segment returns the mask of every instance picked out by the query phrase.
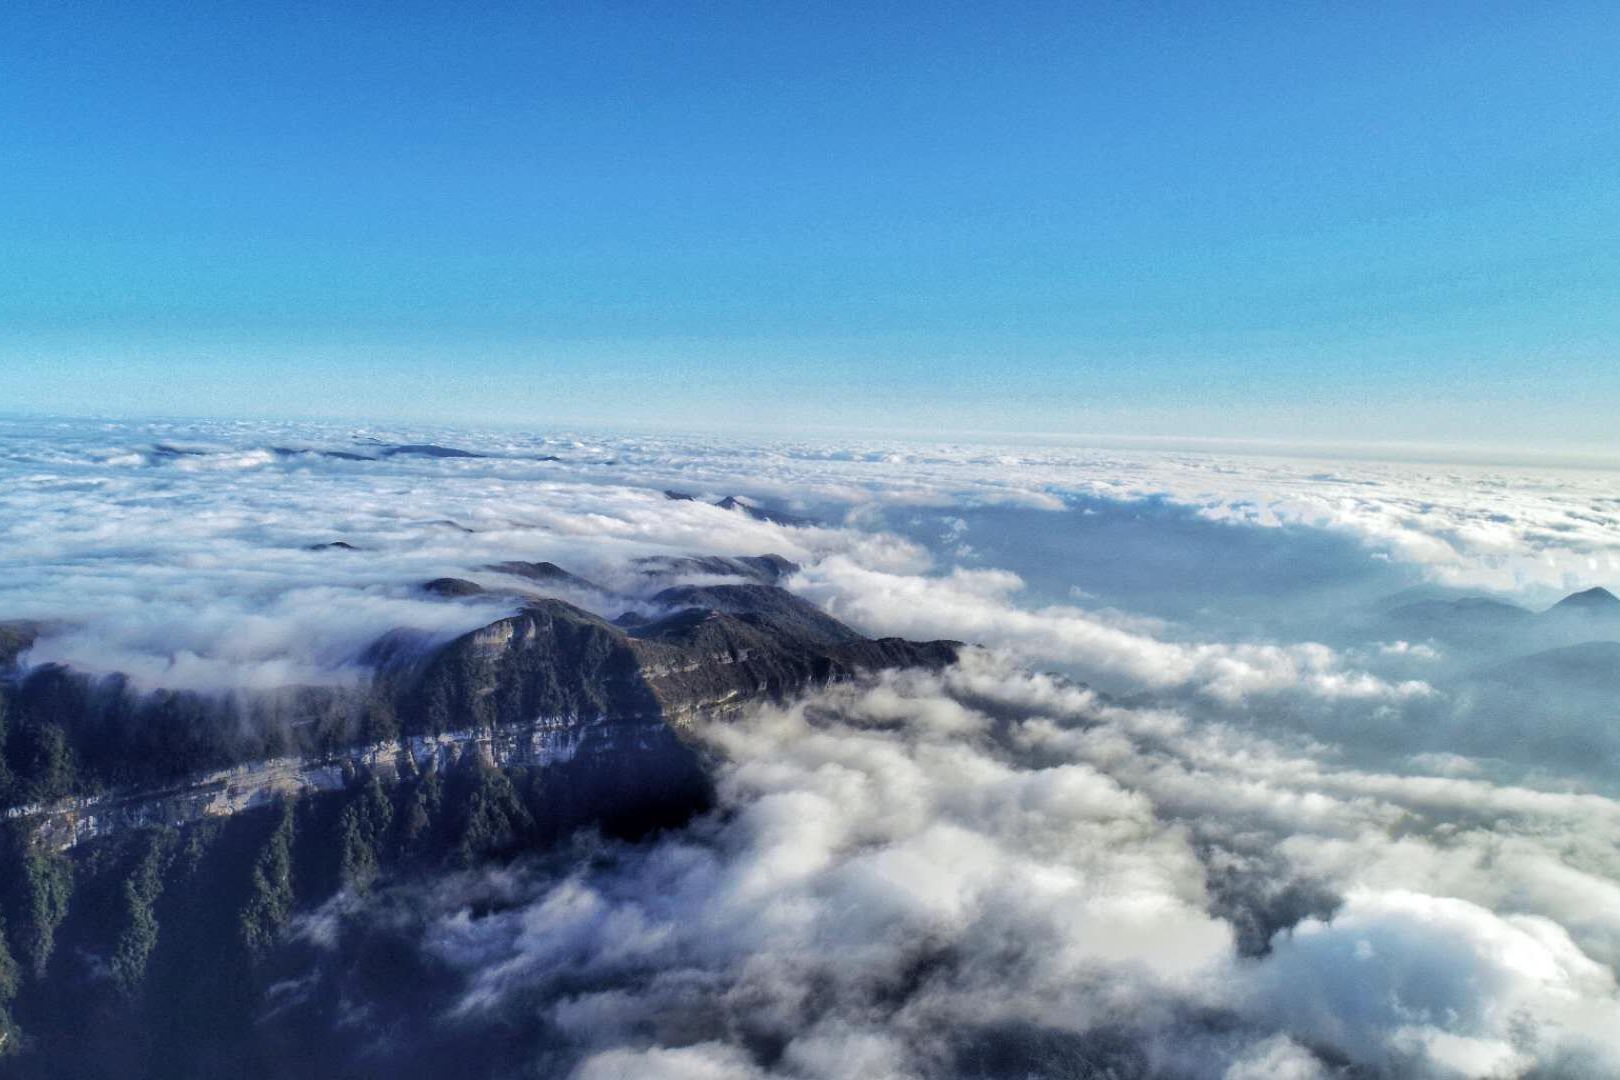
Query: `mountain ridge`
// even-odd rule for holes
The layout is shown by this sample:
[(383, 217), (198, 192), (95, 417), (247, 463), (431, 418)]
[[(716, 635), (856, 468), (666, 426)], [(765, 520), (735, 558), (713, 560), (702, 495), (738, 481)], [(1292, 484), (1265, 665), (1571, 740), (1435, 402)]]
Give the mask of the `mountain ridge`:
[(1596, 638), (1620, 640), (1620, 598), (1600, 585), (1569, 594), (1547, 608), (1538, 611), (1495, 597), (1426, 598), (1397, 606), (1382, 614), (1383, 625), (1404, 636), (1429, 639), (1476, 649), (1550, 648)]
[[(559, 756), (537, 748), (568, 737), (593, 752), (611, 753), (613, 736), (646, 742), (649, 729), (680, 731), (702, 716), (758, 701), (779, 700), (828, 681), (895, 666), (942, 666), (954, 661), (960, 643), (868, 639), (777, 585), (749, 584), (667, 587), (652, 598), (667, 615), (626, 628), (560, 599), (528, 596), (516, 612), (434, 647), (403, 631), (384, 635), (364, 654), (373, 667), (368, 681), (343, 687), (289, 687), (270, 692), (219, 695), (179, 690), (137, 691), (123, 675), (94, 676), (52, 663), (12, 674), (0, 688), (0, 808), (13, 820), (40, 814), (82, 813), (91, 800), (136, 800), (142, 790), (206, 785), (208, 776), (233, 769), (299, 771), (286, 762), (306, 762), (311, 769), (342, 763), (357, 775), (373, 768), (383, 746), (397, 757), (410, 742), (461, 731), (463, 743), (529, 736), (537, 750), (513, 759), (542, 765)], [(429, 590), (452, 599), (483, 591), (461, 579), (438, 579)]]

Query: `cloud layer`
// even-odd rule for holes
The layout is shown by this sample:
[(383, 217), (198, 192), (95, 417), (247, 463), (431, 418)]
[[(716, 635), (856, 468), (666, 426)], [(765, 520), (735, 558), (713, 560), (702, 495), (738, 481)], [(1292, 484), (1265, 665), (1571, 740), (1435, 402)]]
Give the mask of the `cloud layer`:
[[(462, 975), (435, 1018), (437, 1037), (476, 1039), (495, 1029), (524, 1039), (542, 1071), (584, 1077), (820, 1078), (1067, 1075), (1226, 1077), (1338, 1075), (1342, 1065), (1405, 1076), (1611, 1075), (1620, 1065), (1615, 841), (1620, 838), (1620, 803), (1424, 777), (1326, 771), (1261, 739), (1173, 714), (1109, 706), (1088, 691), (978, 652), (943, 676), (894, 675), (704, 732), (721, 758), (722, 808), (701, 823), (643, 846), (599, 845), (568, 861), (463, 879), (410, 900), (415, 945)], [(339, 980), (346, 937), (367, 911), (341, 903), (310, 920), (333, 959), (321, 978)]]
[[(408, 1073), (419, 1044), (517, 1040), (528, 1073), (585, 1077), (1266, 1076), (1608, 1076), (1620, 1071), (1620, 810), (1607, 764), (1620, 746), (1610, 709), (1552, 707), (1533, 722), (1488, 711), (1468, 673), (1485, 658), (1351, 627), (1393, 582), (1505, 588), (1530, 604), (1620, 576), (1613, 478), (1604, 474), (1040, 448), (724, 445), (677, 439), (554, 437), (265, 425), (53, 425), (0, 426), (0, 616), (50, 624), (26, 660), (129, 673), (139, 684), (224, 690), (358, 679), (367, 644), (396, 627), (446, 637), (499, 617), (512, 601), (429, 597), (418, 585), (445, 575), (510, 586), (491, 563), (548, 560), (632, 598), (651, 589), (633, 561), (649, 555), (778, 553), (804, 566), (787, 586), (867, 633), (964, 639), (983, 646), (945, 674), (896, 673), (703, 731), (723, 793), (716, 814), (640, 846), (591, 842), (499, 869), (343, 898), (300, 924), (311, 966), (265, 1023), (335, 996), (350, 1019), (376, 1008), (344, 979), (377, 930), (449, 975), (413, 1028), (354, 1049)], [(1115, 515), (1136, 531), (1176, 530), (1177, 611), (1152, 608), (1145, 570), (1114, 587), (1106, 604), (1063, 568), (1096, 533), (1069, 527), (1083, 514)], [(1264, 564), (1200, 592), (1200, 565), (1255, 555), (1314, 560), (1266, 593)], [(787, 526), (709, 504), (729, 493), (758, 497), (815, 523)], [(612, 615), (627, 601), (563, 584), (566, 598)], [(1028, 558), (995, 529), (1052, 530)], [(381, 453), (388, 444), (457, 446), (480, 456)], [(1221, 608), (1242, 590), (1259, 596), (1239, 620)], [(1300, 585), (1336, 573), (1331, 603)]]

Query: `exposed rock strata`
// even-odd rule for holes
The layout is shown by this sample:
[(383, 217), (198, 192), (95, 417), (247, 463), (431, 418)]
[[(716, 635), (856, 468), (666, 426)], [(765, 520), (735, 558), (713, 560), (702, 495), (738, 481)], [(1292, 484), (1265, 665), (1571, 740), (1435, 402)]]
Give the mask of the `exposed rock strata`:
[(558, 599), (531, 599), (515, 614), (432, 649), (405, 634), (387, 636), (367, 654), (377, 668), (369, 683), (346, 687), (298, 687), (267, 694), (213, 696), (184, 692), (137, 693), (122, 677), (95, 678), (50, 664), (18, 676), (0, 690), (0, 814), (27, 824), (47, 847), (63, 848), (119, 829), (143, 825), (173, 826), (266, 805), (298, 793), (336, 791), (374, 777), (385, 783), (449, 766), (470, 755), (491, 765), (565, 766), (609, 799), (636, 801), (664, 786), (684, 792), (697, 763), (677, 733), (696, 719), (764, 700), (781, 700), (814, 685), (888, 667), (945, 665), (956, 657), (955, 643), (869, 640), (779, 587), (749, 584), (666, 588), (652, 602), (670, 614), (627, 629)]

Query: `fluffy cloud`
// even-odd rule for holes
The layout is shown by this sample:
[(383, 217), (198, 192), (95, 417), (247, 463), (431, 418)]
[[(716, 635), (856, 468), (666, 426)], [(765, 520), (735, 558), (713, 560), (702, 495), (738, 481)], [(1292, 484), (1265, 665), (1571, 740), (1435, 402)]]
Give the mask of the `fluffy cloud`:
[[(825, 538), (797, 537), (735, 515), (714, 516), (699, 505), (666, 503), (659, 489), (676, 488), (712, 497), (739, 491), (764, 496), (830, 521), (869, 526), (885, 507), (1022, 506), (1059, 510), (1084, 497), (1115, 501), (1169, 500), (1213, 519), (1264, 527), (1291, 526), (1342, 532), (1390, 559), (1412, 562), (1447, 583), (1508, 589), (1539, 588), (1546, 594), (1620, 579), (1620, 538), (1613, 530), (1615, 474), (1599, 471), (1305, 460), (1082, 448), (783, 443), (744, 446), (670, 437), (535, 437), (452, 430), (384, 431), (269, 424), (130, 425), (12, 421), (0, 426), (1, 505), (8, 513), (1, 559), (17, 567), (183, 541), (257, 540), (279, 543), (379, 530), (395, 540), (423, 540), (426, 523), (448, 519), (486, 531), (587, 537), (607, 545), (645, 543), (743, 554), (787, 545), (790, 558), (826, 549)], [(476, 458), (394, 457), (372, 463), (271, 451), (304, 447), (374, 452), (374, 444), (358, 440), (454, 444), (489, 456)], [(206, 454), (153, 455), (153, 446), (210, 450)], [(871, 556), (914, 561), (918, 552), (902, 547)], [(440, 534), (440, 552), (452, 552), (463, 533)]]
[[(234, 425), (184, 429), (71, 426), (6, 430), (0, 505), (0, 616), (61, 623), (31, 658), (132, 675), (139, 684), (223, 689), (352, 680), (357, 656), (380, 634), (399, 627), (446, 637), (497, 618), (509, 606), (498, 601), (447, 604), (421, 596), (415, 586), (443, 574), (492, 581), (484, 566), (508, 559), (552, 560), (617, 591), (644, 589), (630, 561), (653, 553), (778, 554), (811, 565), (798, 589), (874, 632), (962, 638), (1005, 646), (1142, 687), (1194, 686), (1223, 700), (1296, 689), (1327, 698), (1402, 697), (1425, 692), (1415, 679), (1384, 681), (1318, 645), (1174, 643), (1161, 640), (1151, 622), (1065, 606), (1026, 611), (1016, 605), (1017, 574), (985, 568), (923, 577), (935, 559), (916, 543), (860, 526), (861, 514), (829, 499), (900, 503), (922, 496), (1062, 506), (1011, 473), (996, 487), (984, 468), (1035, 469), (1034, 458), (933, 453), (826, 455), (795, 447), (724, 452), (711, 447), (682, 460), (668, 443), (549, 443), (455, 432), (397, 436), (403, 441), (453, 441), (489, 456), (360, 460), (286, 451), (304, 446), (376, 453), (376, 445), (335, 430)], [(850, 526), (785, 527), (693, 500), (674, 500), (630, 481), (718, 486), (732, 481), (785, 494), (796, 483), (830, 516), (847, 515)], [(623, 602), (564, 588), (564, 597), (613, 616)], [(860, 486), (839, 478), (857, 466), (878, 470)], [(338, 539), (359, 549), (309, 550)], [(746, 461), (755, 466), (752, 476), (727, 475)]]
[[(1027, 674), (986, 652), (938, 675), (897, 673), (702, 731), (720, 761), (721, 808), (696, 824), (643, 845), (595, 844), (576, 856), (468, 879), (410, 900), (419, 946), (462, 974), (461, 986), (443, 1001), (440, 1022), (475, 1039), (488, 1030), (522, 1033), (547, 1069), (580, 1077), (854, 1077), (1086, 1075), (1209, 1077), (1326, 1077), (1353, 1063), (1378, 1074), (1444, 1077), (1605, 1076), (1620, 1067), (1615, 841), (1620, 803), (1442, 778), (1331, 771), (1251, 734), (1149, 709), (1122, 708), (1059, 678)], [(1534, 888), (1550, 864), (1563, 865), (1562, 881)]]
[[(353, 680), (357, 657), (379, 635), (398, 628), (445, 637), (481, 626), (510, 610), (512, 601), (442, 602), (419, 592), (421, 582), (449, 574), (498, 585), (487, 565), (512, 559), (554, 561), (611, 589), (646, 591), (631, 562), (649, 554), (777, 554), (808, 561), (829, 550), (849, 551), (869, 565), (901, 569), (926, 565), (927, 553), (894, 536), (816, 526), (789, 528), (695, 501), (669, 500), (656, 490), (583, 480), (563, 466), (505, 448), (501, 457), (361, 460), (269, 452), (264, 446), (299, 441), (298, 431), (258, 430), (245, 449), (241, 430), (207, 431), (212, 443), (178, 431), (74, 426), (0, 434), (0, 619), (40, 620), (53, 627), (29, 659), (99, 672), (123, 671), (144, 686), (183, 686), (214, 690)], [(547, 591), (612, 616), (625, 602), (555, 585)], [(196, 453), (153, 454), (172, 439)], [(357, 448), (339, 434), (326, 431), (324, 445)], [(338, 540), (354, 547), (311, 550)]]
[(1263, 968), (1259, 993), (1266, 1009), (1302, 1037), (1344, 1048), (1352, 1057), (1401, 1072), (1423, 1067), (1445, 1076), (1519, 1076), (1535, 1067), (1561, 1075), (1605, 1075), (1620, 1062), (1614, 1052), (1620, 1016), (1613, 971), (1584, 954), (1560, 925), (1544, 917), (1497, 913), (1463, 899), (1396, 890), (1354, 892), (1331, 921), (1308, 920), (1283, 939)]
[(1417, 679), (1391, 684), (1364, 671), (1346, 668), (1330, 648), (1310, 643), (1287, 646), (1252, 644), (1186, 644), (1163, 641), (1076, 607), (1056, 606), (1024, 611), (1010, 602), (1023, 583), (1008, 571), (957, 569), (945, 576), (906, 575), (863, 567), (847, 557), (834, 555), (816, 564), (792, 581), (792, 587), (854, 625), (882, 635), (922, 638), (954, 638), (1008, 649), (1035, 660), (1070, 664), (1087, 677), (1114, 681), (1131, 688), (1192, 687), (1229, 703), (1253, 694), (1299, 690), (1329, 698), (1397, 698), (1427, 695), (1431, 688)]

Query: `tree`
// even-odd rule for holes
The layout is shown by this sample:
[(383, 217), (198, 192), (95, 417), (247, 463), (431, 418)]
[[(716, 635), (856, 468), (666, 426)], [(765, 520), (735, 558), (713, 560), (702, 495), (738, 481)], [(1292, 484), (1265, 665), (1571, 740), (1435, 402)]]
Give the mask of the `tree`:
[(394, 819), (394, 807), (377, 779), (374, 775), (370, 781), (345, 807), (338, 821), (340, 849), (340, 873), (343, 883), (364, 893), (380, 871), (382, 855), (381, 845)]
[(122, 901), (126, 922), (115, 943), (110, 965), (113, 976), (125, 994), (134, 995), (144, 979), (149, 961), (158, 939), (159, 926), (155, 911), (155, 904), (164, 887), (165, 873), (169, 865), (173, 834), (153, 831), (130, 874), (122, 883)]
[(295, 897), (292, 878), (292, 847), (294, 831), (293, 805), (290, 800), (282, 802), (280, 819), (255, 861), (250, 878), (248, 899), (240, 915), (241, 939), (251, 955), (262, 955), (272, 945), (290, 917)]

